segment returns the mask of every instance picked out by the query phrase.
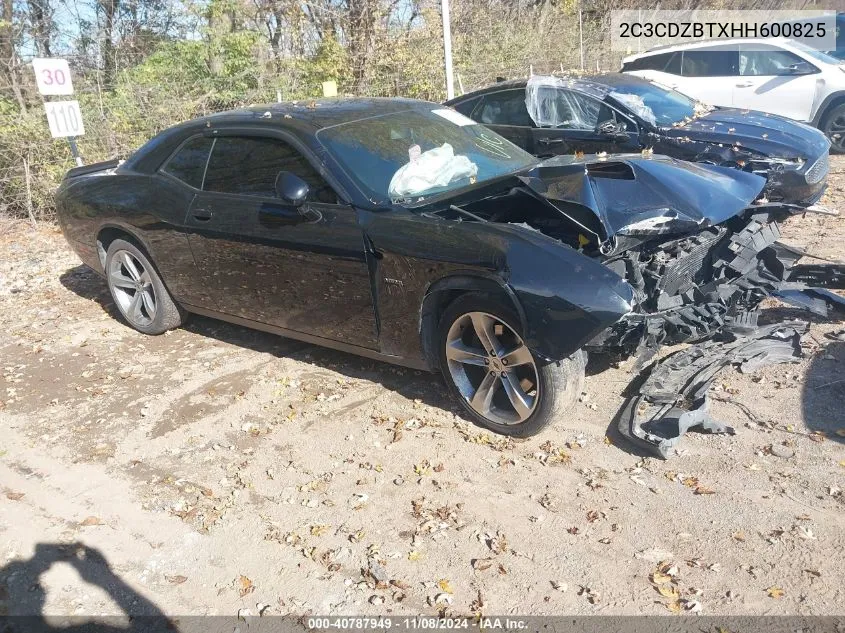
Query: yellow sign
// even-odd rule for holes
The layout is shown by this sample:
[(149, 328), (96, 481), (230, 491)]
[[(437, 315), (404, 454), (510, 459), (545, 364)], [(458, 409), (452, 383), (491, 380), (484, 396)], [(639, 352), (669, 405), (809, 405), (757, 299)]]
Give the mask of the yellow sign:
[(337, 90), (337, 85), (336, 81), (332, 80), (333, 81), (327, 81), (322, 83), (323, 95), (325, 97), (336, 97), (338, 93)]

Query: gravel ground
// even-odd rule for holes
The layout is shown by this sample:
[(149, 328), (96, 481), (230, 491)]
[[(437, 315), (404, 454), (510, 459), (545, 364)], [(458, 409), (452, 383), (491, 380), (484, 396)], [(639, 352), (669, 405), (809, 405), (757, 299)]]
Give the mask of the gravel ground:
[[(585, 393), (571, 415), (537, 437), (517, 442), (488, 434), (460, 418), (439, 378), (202, 318), (159, 338), (138, 334), (119, 321), (103, 281), (81, 265), (54, 229), (0, 221), (0, 613), (65, 615), (129, 613), (222, 614), (484, 613), (489, 614), (845, 614), (845, 517), (842, 490), (845, 485), (845, 344), (827, 337), (843, 325), (814, 318), (800, 363), (770, 367), (749, 376), (725, 369), (714, 384), (716, 417), (738, 428), (735, 436), (688, 435), (668, 462), (638, 455), (612, 432), (611, 422), (622, 401), (630, 367), (589, 367)], [(789, 219), (784, 229), (788, 241), (829, 257), (843, 258), (845, 218), (814, 215)], [(835, 158), (826, 204), (845, 209), (845, 160)], [(772, 302), (771, 318), (808, 317)]]

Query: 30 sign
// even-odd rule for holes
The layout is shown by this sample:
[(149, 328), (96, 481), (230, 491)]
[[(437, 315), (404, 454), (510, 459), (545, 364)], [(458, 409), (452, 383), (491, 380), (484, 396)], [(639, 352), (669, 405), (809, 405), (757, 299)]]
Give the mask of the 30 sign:
[(83, 136), (85, 132), (78, 101), (63, 101), (45, 102), (45, 109), (47, 114), (48, 122), (51, 134), (54, 138)]
[(32, 62), (36, 78), (37, 86), (41, 95), (69, 95), (73, 94), (73, 89), (70, 71), (67, 60), (56, 58), (34, 58)]

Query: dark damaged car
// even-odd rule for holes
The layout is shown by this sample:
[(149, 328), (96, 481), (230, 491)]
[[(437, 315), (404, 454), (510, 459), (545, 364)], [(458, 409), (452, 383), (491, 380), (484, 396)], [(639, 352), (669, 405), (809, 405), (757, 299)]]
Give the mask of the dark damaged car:
[[(66, 238), (86, 264), (104, 276), (121, 315), (139, 331), (155, 335), (180, 325), (192, 312), (373, 358), (442, 373), (452, 393), (476, 422), (497, 432), (526, 437), (559, 417), (580, 393), (587, 350), (635, 353), (665, 342), (699, 340), (734, 324), (751, 322), (748, 315), (764, 297), (788, 287), (804, 300), (827, 305), (823, 290), (814, 295), (793, 278), (797, 253), (778, 244), (777, 209), (758, 204), (766, 179), (745, 171), (660, 157), (624, 156), (613, 159), (561, 157), (543, 163), (490, 130), (448, 108), (420, 101), (365, 99), (254, 107), (195, 120), (162, 132), (125, 161), (71, 169), (57, 193), (59, 219)], [(813, 268), (805, 280), (826, 275)]]
[(690, 161), (734, 168), (767, 177), (765, 196), (769, 201), (805, 208), (816, 203), (824, 192), (829, 167), (828, 158), (830, 143), (823, 133), (807, 125), (766, 113), (708, 106), (672, 90), (636, 76), (610, 73), (582, 79), (535, 76), (528, 80), (503, 82), (449, 101), (448, 105), (499, 133), (527, 151), (540, 157), (579, 153), (609, 153), (651, 151)]

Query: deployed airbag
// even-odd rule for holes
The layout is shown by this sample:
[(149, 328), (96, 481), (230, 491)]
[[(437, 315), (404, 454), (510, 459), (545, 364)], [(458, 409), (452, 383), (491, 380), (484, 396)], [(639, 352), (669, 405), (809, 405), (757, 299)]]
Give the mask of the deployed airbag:
[(457, 180), (476, 177), (478, 172), (477, 165), (462, 155), (455, 155), (451, 144), (445, 143), (443, 145), (421, 153), (399, 169), (393, 176), (389, 185), (389, 195), (393, 200), (420, 195), (435, 188), (444, 187)]

